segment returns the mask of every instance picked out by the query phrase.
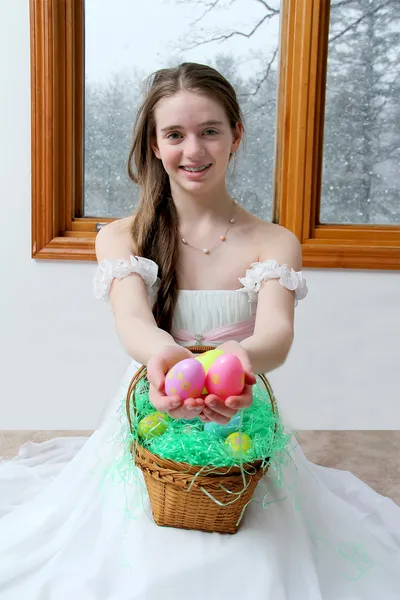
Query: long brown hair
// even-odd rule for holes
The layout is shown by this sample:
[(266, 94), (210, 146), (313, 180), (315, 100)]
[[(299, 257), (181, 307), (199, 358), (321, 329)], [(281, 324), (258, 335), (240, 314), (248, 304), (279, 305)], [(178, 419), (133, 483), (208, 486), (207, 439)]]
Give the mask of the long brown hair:
[[(152, 145), (156, 138), (155, 107), (162, 98), (170, 97), (182, 90), (202, 93), (220, 103), (225, 109), (232, 131), (238, 122), (243, 125), (243, 119), (235, 91), (229, 82), (216, 70), (208, 66), (195, 63), (183, 63), (177, 67), (162, 69), (152, 74), (147, 80), (146, 97), (138, 111), (135, 123), (133, 144), (129, 154), (128, 169), (129, 177), (141, 187), (140, 201), (134, 217), (131, 233), (135, 250), (138, 255), (151, 259), (159, 266), (160, 287), (153, 311), (158, 327), (170, 332), (178, 293), (176, 267), (179, 251), (179, 219), (171, 194), (169, 179), (161, 161), (155, 156)], [(133, 162), (136, 168), (133, 172)]]

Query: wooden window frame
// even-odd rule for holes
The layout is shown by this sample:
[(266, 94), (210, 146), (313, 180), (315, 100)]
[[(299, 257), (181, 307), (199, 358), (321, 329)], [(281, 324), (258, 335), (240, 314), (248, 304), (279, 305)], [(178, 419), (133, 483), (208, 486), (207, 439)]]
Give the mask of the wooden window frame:
[(277, 143), (275, 169), (275, 203), (274, 220), (292, 231), (302, 243), (304, 267), (400, 270), (400, 226), (366, 225), (330, 225), (320, 224), (318, 211), (321, 194), (325, 98), (329, 26), (329, 2), (325, 0), (283, 0), (281, 17), (280, 80), (277, 113)]
[[(294, 232), (302, 243), (304, 267), (400, 270), (400, 226), (367, 225), (327, 225), (318, 223), (318, 210), (321, 192), (325, 92), (329, 26), (329, 2), (325, 0), (282, 0), (279, 87), (277, 113), (274, 220)], [(97, 222), (108, 222), (114, 219), (83, 217), (84, 125), (84, 0), (30, 0), (31, 38), (32, 192), (32, 257), (36, 259), (81, 260), (95, 260), (94, 244)]]
[[(30, 0), (31, 59), (32, 179), (32, 257), (36, 259), (81, 260), (95, 260), (95, 250), (96, 224), (100, 219), (83, 218), (84, 150), (83, 146), (84, 114), (84, 0)], [(101, 219), (102, 224), (113, 219)]]

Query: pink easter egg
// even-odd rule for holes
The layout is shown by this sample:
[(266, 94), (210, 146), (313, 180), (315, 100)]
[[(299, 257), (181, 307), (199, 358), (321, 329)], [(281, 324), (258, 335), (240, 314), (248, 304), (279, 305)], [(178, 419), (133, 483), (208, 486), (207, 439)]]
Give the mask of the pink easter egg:
[(189, 358), (183, 360), (178, 363), (167, 373), (165, 381), (165, 391), (167, 396), (172, 396), (177, 395), (183, 400), (190, 398), (197, 398), (201, 396), (201, 392), (204, 386), (206, 377), (204, 367), (200, 362), (193, 358)]
[(245, 375), (243, 366), (239, 358), (235, 355), (227, 353), (218, 357), (209, 368), (206, 378), (206, 388), (210, 394), (215, 394), (223, 400), (230, 396), (240, 395), (243, 390), (245, 382)]

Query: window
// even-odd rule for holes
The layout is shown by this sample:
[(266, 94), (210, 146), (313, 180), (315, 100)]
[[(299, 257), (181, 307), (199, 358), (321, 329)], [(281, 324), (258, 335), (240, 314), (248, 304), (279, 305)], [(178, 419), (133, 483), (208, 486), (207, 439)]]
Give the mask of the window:
[[(331, 224), (333, 220), (341, 221), (345, 212), (328, 206), (333, 195), (339, 203), (347, 204), (339, 181), (343, 171), (342, 157), (331, 144), (337, 144), (332, 132), (341, 126), (339, 120), (345, 118), (344, 110), (332, 101), (332, 94), (340, 91), (338, 83), (332, 84), (336, 74), (344, 79), (343, 88), (352, 76), (338, 53), (348, 44), (356, 44), (355, 31), (363, 31), (370, 14), (380, 15), (382, 23), (397, 20), (397, 31), (400, 17), (397, 0), (377, 4), (367, 0), (332, 0), (330, 10), (327, 2), (320, 0), (303, 0), (283, 3), (278, 112), (274, 219), (292, 230), (302, 242), (303, 264), (307, 267), (400, 269), (400, 230), (398, 219), (390, 224), (374, 222), (371, 211), (370, 222), (356, 223), (358, 197), (348, 196), (347, 214), (354, 216), (345, 223)], [(384, 55), (376, 52), (376, 72), (380, 77)], [(394, 159), (396, 145), (395, 136), (400, 137), (398, 121), (397, 128), (391, 131)], [(399, 100), (392, 93), (392, 110), (400, 111)], [(363, 83), (363, 65), (357, 67), (359, 76), (359, 85)], [(352, 141), (355, 152), (363, 141), (361, 137)], [(358, 120), (362, 121), (362, 109), (354, 102)], [(331, 43), (341, 35), (339, 50)], [(369, 137), (368, 122), (364, 120), (365, 136)], [(378, 165), (369, 160), (369, 166), (378, 172)], [(325, 107), (326, 80), (328, 84), (326, 112)], [(342, 94), (348, 105), (348, 97), (342, 89)], [(329, 194), (330, 186), (334, 186), (334, 194)], [(350, 32), (351, 43), (347, 41), (347, 32)], [(392, 195), (396, 207), (396, 190)], [(382, 100), (376, 98), (377, 109)], [(353, 116), (346, 116), (349, 125)], [(330, 59), (327, 79), (328, 55)], [(351, 54), (351, 48), (345, 51)]]
[[(98, 224), (132, 213), (138, 194), (125, 173), (139, 81), (152, 70), (184, 60), (207, 62), (222, 71), (235, 84), (244, 110), (248, 135), (246, 148), (229, 180), (230, 192), (259, 216), (277, 221), (295, 232), (303, 244), (304, 266), (394, 269), (400, 268), (400, 181), (398, 176), (400, 104), (395, 70), (400, 52), (399, 31), (400, 16), (396, 0), (373, 5), (369, 0), (332, 0), (330, 12), (324, 0), (239, 1), (201, 2), (189, 0), (153, 0), (151, 16), (146, 16), (145, 7), (136, 8), (134, 21), (130, 1), (120, 0), (112, 5), (107, 0), (31, 0), (32, 130), (32, 257), (39, 258), (94, 260), (94, 240)], [(156, 29), (173, 9), (174, 25), (157, 44), (136, 45), (131, 28), (139, 28), (148, 38), (145, 28), (151, 19)], [(108, 34), (113, 26), (119, 33), (119, 48)], [(95, 47), (95, 37), (100, 35), (105, 44)], [(139, 67), (134, 58), (143, 50)], [(90, 58), (97, 53), (97, 64)]]
[(380, 4), (354, 1), (332, 4), (329, 33), (324, 138), (324, 151), (320, 219), (321, 223), (377, 225), (400, 224), (400, 129), (399, 74), (400, 52), (400, 12), (396, 15), (390, 3)]
[(240, 149), (236, 167), (232, 166), (228, 175), (228, 189), (244, 206), (262, 218), (272, 219), (274, 144), (276, 116), (276, 90), (277, 52), (279, 39), (279, 0), (269, 4), (251, 0), (221, 1), (212, 6), (197, 0), (155, 0), (140, 7), (131, 0), (85, 0), (85, 166), (83, 215), (90, 217), (122, 217), (132, 213), (137, 203), (139, 190), (128, 178), (126, 165), (131, 143), (133, 119), (140, 104), (142, 82), (152, 71), (185, 61), (203, 62), (217, 68), (235, 87), (244, 115), (247, 134), (245, 148)]

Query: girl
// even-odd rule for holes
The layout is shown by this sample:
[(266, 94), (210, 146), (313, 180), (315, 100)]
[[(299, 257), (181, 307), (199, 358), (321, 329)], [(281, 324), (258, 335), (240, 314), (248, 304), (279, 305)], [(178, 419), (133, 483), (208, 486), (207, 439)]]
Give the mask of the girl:
[[(152, 404), (172, 417), (226, 423), (239, 409), (251, 405), (254, 373), (269, 372), (284, 363), (293, 339), (294, 305), (308, 293), (302, 273), (299, 241), (285, 228), (261, 221), (246, 211), (226, 192), (226, 168), (238, 149), (245, 129), (234, 90), (218, 72), (204, 65), (185, 63), (176, 68), (158, 71), (150, 80), (149, 91), (138, 115), (129, 163), (129, 175), (141, 188), (140, 205), (134, 216), (116, 221), (102, 229), (95, 240), (98, 262), (96, 296), (110, 299), (119, 337), (134, 360), (102, 423), (90, 439), (55, 440), (20, 454), (17, 460), (3, 465), (0, 477), (16, 482), (2, 487), (0, 534), (0, 592), (3, 600), (21, 599), (160, 600), (251, 598), (299, 600), (398, 599), (400, 586), (400, 511), (393, 502), (375, 493), (354, 476), (311, 464), (295, 446), (278, 487), (272, 484), (269, 472), (261, 484), (272, 499), (268, 511), (255, 502), (248, 506), (242, 527), (234, 537), (158, 527), (152, 522), (147, 505), (139, 506), (137, 518), (124, 520), (126, 497), (135, 497), (135, 486), (118, 482), (102, 494), (103, 471), (111, 468), (121, 453), (117, 416), (129, 381), (140, 364), (147, 364)], [(186, 347), (197, 343), (218, 346), (237, 355), (246, 367), (246, 386), (242, 394), (222, 402), (216, 395), (182, 401), (164, 394), (164, 376), (172, 365), (192, 354)]]

